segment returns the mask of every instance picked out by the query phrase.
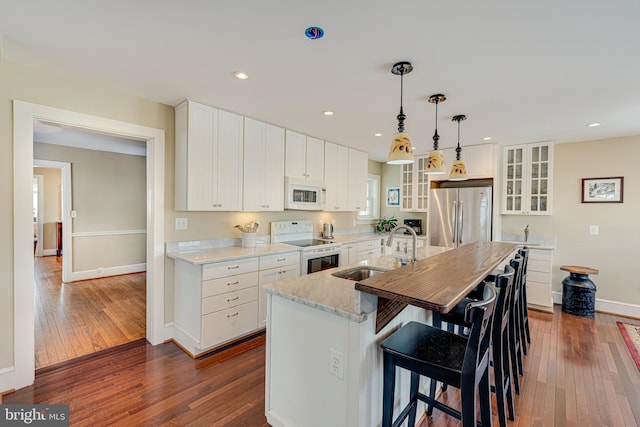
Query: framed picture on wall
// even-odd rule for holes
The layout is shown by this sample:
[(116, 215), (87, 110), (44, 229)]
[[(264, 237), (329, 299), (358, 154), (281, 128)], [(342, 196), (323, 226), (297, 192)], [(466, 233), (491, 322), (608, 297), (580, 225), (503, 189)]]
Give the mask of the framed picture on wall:
[(586, 178), (582, 179), (582, 203), (623, 203), (623, 189), (624, 177), (607, 177), (605, 178)]
[(398, 187), (387, 187), (386, 190), (386, 207), (399, 207), (400, 205), (400, 188)]

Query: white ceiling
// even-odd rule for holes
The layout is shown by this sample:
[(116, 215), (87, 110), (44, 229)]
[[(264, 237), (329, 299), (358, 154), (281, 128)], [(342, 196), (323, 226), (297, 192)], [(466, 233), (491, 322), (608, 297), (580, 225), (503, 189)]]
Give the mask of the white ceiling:
[[(407, 116), (406, 128), (419, 155), (429, 150), (434, 129), (435, 109), (426, 99), (434, 93), (444, 93), (448, 100), (439, 106), (439, 130), (441, 147), (455, 146), (456, 124), (450, 121), (452, 115), (465, 114), (469, 119), (462, 123), (461, 142), (467, 145), (486, 143), (482, 138), (490, 135), (495, 143), (510, 144), (551, 140), (567, 142), (640, 134), (640, 2), (636, 0), (449, 1), (409, 0), (398, 2), (375, 0), (247, 0), (243, 1), (109, 0), (0, 0), (0, 31), (4, 38), (2, 54), (5, 59), (69, 75), (174, 106), (186, 97), (369, 152), (372, 159), (385, 160), (399, 107), (400, 78), (389, 72), (394, 61), (411, 60), (415, 71), (405, 76), (404, 109)], [(325, 29), (325, 38), (311, 42), (304, 35), (305, 27), (317, 25)], [(243, 82), (232, 77), (235, 70), (246, 71), (251, 77)], [(322, 116), (324, 110), (336, 111), (333, 117)], [(597, 128), (586, 127), (591, 121), (603, 124)]]

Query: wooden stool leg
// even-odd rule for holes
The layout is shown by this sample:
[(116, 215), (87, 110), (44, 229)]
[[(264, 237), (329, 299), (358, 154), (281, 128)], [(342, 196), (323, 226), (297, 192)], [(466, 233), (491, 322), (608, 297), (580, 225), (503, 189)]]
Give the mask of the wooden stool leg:
[(391, 427), (393, 422), (393, 409), (394, 403), (395, 381), (395, 371), (396, 369), (391, 356), (387, 353), (384, 353), (383, 358), (383, 410), (382, 427)]
[(415, 426), (415, 422), (417, 411), (417, 393), (418, 393), (420, 374), (413, 372), (411, 372), (410, 398), (412, 404), (412, 408), (409, 414), (408, 420), (409, 420), (408, 426)]
[(461, 403), (462, 425), (464, 427), (477, 427), (477, 419), (476, 415), (477, 407), (476, 390), (473, 381), (465, 381), (463, 378), (461, 385), (460, 393), (461, 397)]
[[(492, 427), (491, 395), (490, 376), (490, 370), (488, 366), (480, 380), (479, 387), (479, 395), (481, 412), (481, 416), (482, 426)], [(474, 426), (475, 424), (475, 418), (474, 420)]]

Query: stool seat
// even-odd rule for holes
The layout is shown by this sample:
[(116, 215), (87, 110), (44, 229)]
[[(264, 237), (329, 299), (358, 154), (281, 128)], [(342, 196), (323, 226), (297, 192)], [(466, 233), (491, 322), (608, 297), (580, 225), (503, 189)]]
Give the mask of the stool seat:
[(568, 271), (568, 272), (581, 275), (595, 274), (599, 274), (599, 270), (593, 268), (581, 266), (565, 265), (564, 265), (560, 267), (560, 270)]

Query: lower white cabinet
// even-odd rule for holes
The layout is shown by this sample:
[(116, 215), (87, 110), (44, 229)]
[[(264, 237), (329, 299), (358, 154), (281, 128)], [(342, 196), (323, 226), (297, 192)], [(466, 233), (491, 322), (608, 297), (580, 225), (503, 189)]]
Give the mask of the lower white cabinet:
[(357, 243), (357, 258), (356, 262), (366, 261), (370, 261), (381, 256), (382, 256), (382, 245), (381, 238), (363, 241)]
[(175, 339), (185, 350), (195, 356), (203, 353), (210, 349), (224, 344), (244, 335), (250, 334), (258, 329), (258, 296), (259, 262), (257, 257), (218, 262), (201, 265), (196, 265), (180, 260), (175, 261), (174, 320)]
[(262, 286), (281, 281), (300, 276), (300, 252), (292, 252), (281, 254), (260, 256), (259, 284), (260, 288), (258, 298), (259, 303), (258, 308), (258, 327), (262, 328), (266, 327), (266, 316), (267, 298), (266, 293), (262, 288)]
[(553, 311), (552, 280), (552, 270), (553, 250), (549, 249), (536, 249), (529, 246), (529, 257), (527, 271), (527, 279), (526, 283), (527, 289), (527, 301), (529, 306), (542, 309), (546, 311)]

